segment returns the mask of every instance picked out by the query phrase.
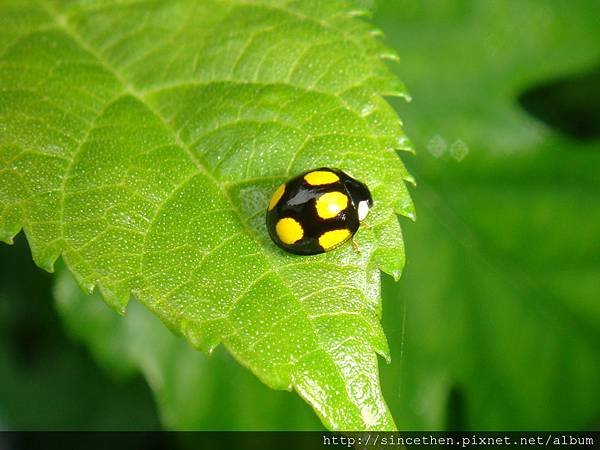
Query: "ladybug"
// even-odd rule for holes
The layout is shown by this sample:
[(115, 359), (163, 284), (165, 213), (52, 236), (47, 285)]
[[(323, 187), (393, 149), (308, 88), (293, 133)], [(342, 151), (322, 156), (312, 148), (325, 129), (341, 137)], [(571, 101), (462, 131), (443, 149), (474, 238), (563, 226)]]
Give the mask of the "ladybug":
[(322, 167), (305, 172), (291, 179), (277, 188), (270, 200), (267, 210), (266, 219), (267, 228), (272, 239), (278, 246), (289, 252), (302, 255), (318, 254), (335, 249), (353, 237), (363, 220), (367, 215), (373, 203), (371, 195), (367, 186), (338, 169)]

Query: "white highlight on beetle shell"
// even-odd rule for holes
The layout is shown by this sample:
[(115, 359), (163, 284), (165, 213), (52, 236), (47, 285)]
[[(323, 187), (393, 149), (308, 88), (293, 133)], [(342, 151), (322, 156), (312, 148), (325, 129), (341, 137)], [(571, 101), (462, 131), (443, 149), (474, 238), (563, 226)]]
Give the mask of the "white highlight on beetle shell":
[(364, 200), (359, 202), (358, 209), (358, 217), (359, 221), (362, 221), (367, 215), (369, 211), (369, 206), (367, 201), (365, 200)]

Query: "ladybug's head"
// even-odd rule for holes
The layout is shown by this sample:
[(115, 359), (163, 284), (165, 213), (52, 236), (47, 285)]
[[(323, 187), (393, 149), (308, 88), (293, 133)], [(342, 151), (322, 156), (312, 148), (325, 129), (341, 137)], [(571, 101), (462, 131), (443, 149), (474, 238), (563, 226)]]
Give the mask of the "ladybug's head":
[(367, 216), (369, 211), (373, 204), (372, 196), (367, 186), (361, 182), (345, 174), (344, 173), (343, 181), (355, 207), (356, 207), (359, 221), (362, 221)]

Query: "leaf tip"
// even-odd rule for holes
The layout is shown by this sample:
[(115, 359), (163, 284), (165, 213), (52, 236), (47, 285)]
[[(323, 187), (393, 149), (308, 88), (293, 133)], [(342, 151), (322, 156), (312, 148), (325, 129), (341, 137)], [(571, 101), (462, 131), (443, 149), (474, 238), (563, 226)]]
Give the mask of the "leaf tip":
[(129, 294), (125, 295), (125, 296), (106, 287), (101, 280), (96, 280), (94, 283), (88, 283), (79, 281), (80, 284), (86, 292), (91, 296), (94, 292), (97, 285), (99, 291), (105, 302), (108, 306), (122, 316), (126, 316), (126, 308), (129, 302)]
[(166, 324), (171, 328), (184, 336), (193, 347), (201, 351), (208, 356), (211, 356), (221, 342), (220, 334), (218, 332), (218, 321), (208, 322), (204, 322), (200, 327), (198, 322), (194, 320), (189, 320), (187, 319), (182, 321), (177, 327)]
[(404, 197), (398, 202), (394, 205), (394, 209), (395, 213), (406, 217), (412, 221), (416, 221), (416, 212), (414, 204), (410, 197)]
[(403, 215), (408, 218), (412, 221), (414, 222), (417, 220), (416, 211), (413, 210), (405, 212)]
[(206, 345), (202, 348), (201, 346), (201, 350), (207, 354), (208, 356), (212, 356), (214, 352), (214, 351), (218, 346), (217, 342), (213, 344)]
[(369, 10), (365, 9), (354, 9), (347, 12), (347, 15), (351, 17), (369, 17), (371, 16), (371, 12)]
[(54, 264), (55, 266), (56, 257), (49, 256), (43, 257), (41, 257), (34, 255), (33, 258), (37, 266), (41, 268), (47, 272), (52, 273), (54, 273), (55, 269)]
[(400, 61), (400, 58), (398, 54), (394, 52), (390, 51), (385, 51), (387, 52), (383, 52), (378, 55), (379, 59), (384, 60), (391, 61), (396, 63)]
[(412, 174), (408, 173), (407, 172), (403, 178), (404, 180), (405, 181), (409, 183), (414, 187), (417, 185), (416, 180)]
[(403, 83), (398, 82), (398, 85), (393, 88), (395, 89), (383, 90), (380, 94), (383, 96), (388, 97), (392, 97), (401, 98), (408, 103), (412, 102), (412, 97)]
[[(390, 352), (389, 351), (385, 353), (379, 353), (379, 355), (383, 358), (386, 363), (386, 364), (390, 364), (392, 360)], [(397, 282), (397, 279), (396, 280)]]
[[(416, 154), (414, 146), (408, 137), (404, 134), (400, 134), (396, 139), (394, 148), (395, 150), (404, 151), (412, 154)], [(403, 127), (403, 122), (400, 120), (399, 122), (401, 127)]]

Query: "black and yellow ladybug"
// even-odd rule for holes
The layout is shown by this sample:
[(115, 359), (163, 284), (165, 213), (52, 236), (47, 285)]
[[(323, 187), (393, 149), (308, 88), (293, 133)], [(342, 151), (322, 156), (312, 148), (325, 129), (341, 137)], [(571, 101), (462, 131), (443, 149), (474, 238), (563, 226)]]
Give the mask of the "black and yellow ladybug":
[(373, 202), (369, 189), (365, 185), (338, 169), (322, 167), (302, 173), (279, 187), (274, 193), (268, 206), (266, 220), (269, 233), (273, 241), (280, 247), (292, 253), (306, 255), (322, 253), (334, 249), (353, 237), (359, 227), (362, 220), (366, 217)]

